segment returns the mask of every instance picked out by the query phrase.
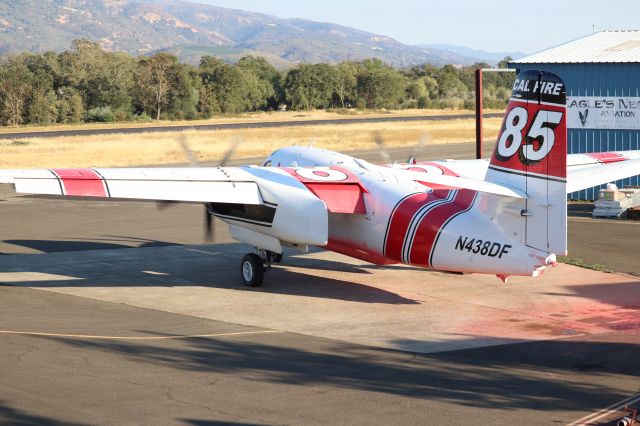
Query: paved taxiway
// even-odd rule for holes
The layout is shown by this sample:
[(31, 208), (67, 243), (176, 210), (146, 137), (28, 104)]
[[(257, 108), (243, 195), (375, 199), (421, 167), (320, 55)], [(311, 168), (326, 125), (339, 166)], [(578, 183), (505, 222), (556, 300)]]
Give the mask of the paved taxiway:
[[(154, 203), (83, 201), (14, 196), (0, 192), (1, 241), (0, 272), (0, 317), (0, 423), (39, 424), (49, 422), (120, 424), (133, 421), (153, 424), (182, 423), (198, 425), (231, 422), (240, 424), (357, 423), (539, 424), (568, 423), (631, 396), (640, 390), (640, 283), (635, 276), (602, 273), (561, 265), (538, 279), (518, 278), (506, 286), (494, 277), (477, 275), (461, 277), (397, 266), (380, 268), (330, 253), (294, 254), (268, 274), (263, 288), (254, 290), (239, 285), (239, 259), (246, 248), (231, 243), (223, 226), (216, 227), (216, 245), (202, 243), (202, 206), (178, 205), (157, 212)], [(640, 225), (611, 221), (589, 221), (581, 218), (569, 221), (570, 241), (574, 245), (574, 228), (592, 234), (593, 243), (584, 248), (589, 256), (600, 256), (598, 244), (614, 244), (597, 233), (619, 232), (625, 237), (615, 249), (623, 256), (640, 246)], [(596, 424), (616, 417), (593, 415)]]

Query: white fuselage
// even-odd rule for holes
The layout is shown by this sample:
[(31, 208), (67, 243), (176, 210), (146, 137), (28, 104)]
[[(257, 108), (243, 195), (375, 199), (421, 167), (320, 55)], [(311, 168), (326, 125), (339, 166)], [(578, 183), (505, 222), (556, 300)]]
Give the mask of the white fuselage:
[[(328, 213), (326, 244), (315, 244), (346, 255), (378, 264), (403, 263), (438, 270), (461, 272), (480, 272), (507, 275), (533, 275), (549, 262), (549, 254), (524, 245), (523, 224), (519, 214), (524, 207), (523, 200), (504, 201), (500, 198), (466, 189), (429, 187), (414, 180), (416, 175), (403, 172), (408, 168), (415, 172), (461, 175), (466, 165), (465, 176), (482, 178), (486, 172), (486, 161), (456, 161), (418, 165), (378, 166), (336, 152), (313, 148), (289, 147), (278, 150), (267, 159), (265, 165), (285, 167), (330, 167), (346, 169), (355, 175), (366, 190), (362, 195), (366, 209), (365, 214)], [(286, 202), (286, 194), (279, 192), (280, 201), (274, 200), (274, 205)], [(267, 232), (278, 238), (279, 229), (275, 226)], [(291, 185), (299, 190), (303, 187), (291, 177)], [(312, 228), (321, 229), (324, 223), (311, 223)]]

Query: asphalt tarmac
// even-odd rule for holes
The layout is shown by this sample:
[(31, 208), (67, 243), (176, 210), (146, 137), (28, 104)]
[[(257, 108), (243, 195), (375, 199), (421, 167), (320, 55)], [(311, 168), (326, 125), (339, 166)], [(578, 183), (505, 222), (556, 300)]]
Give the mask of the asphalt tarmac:
[[(605, 274), (564, 265), (549, 270), (541, 279), (521, 278), (505, 286), (494, 277), (475, 275), (460, 277), (401, 267), (378, 268), (331, 253), (289, 254), (285, 263), (269, 273), (262, 289), (250, 290), (239, 285), (238, 264), (245, 247), (232, 243), (224, 226), (217, 224), (214, 244), (202, 244), (203, 207), (184, 203), (158, 211), (153, 203), (89, 200), (70, 200), (12, 195), (0, 188), (0, 276), (0, 424), (196, 424), (567, 424), (580, 419), (593, 425), (616, 421), (625, 403), (636, 404), (640, 372), (640, 281), (632, 275)], [(590, 263), (603, 263), (619, 271), (639, 273), (636, 254), (640, 246), (640, 226), (636, 223), (588, 219), (577, 215), (569, 221), (570, 251)], [(430, 157), (461, 158), (473, 144), (460, 144), (447, 156), (448, 147), (428, 147)], [(409, 150), (392, 150), (393, 156), (402, 159)], [(375, 162), (377, 153), (360, 153)]]
[(640, 335), (629, 331), (614, 331), (601, 335), (500, 345), (429, 354), (390, 350), (330, 339), (234, 324), (20, 287), (0, 287), (2, 330), (37, 330), (41, 335), (3, 333), (0, 337), (0, 423), (27, 425), (58, 424), (189, 424), (194, 425), (239, 424), (566, 424), (634, 395), (638, 389), (638, 360), (640, 356)]

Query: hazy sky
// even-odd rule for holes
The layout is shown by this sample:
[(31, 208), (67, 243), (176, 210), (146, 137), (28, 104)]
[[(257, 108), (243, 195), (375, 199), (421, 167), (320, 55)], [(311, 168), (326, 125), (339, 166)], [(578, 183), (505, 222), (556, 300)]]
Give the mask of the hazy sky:
[(532, 53), (591, 33), (594, 23), (596, 30), (611, 29), (640, 29), (640, 0), (536, 0), (532, 1), (482, 0), (301, 0), (188, 0), (226, 7), (265, 13), (285, 18), (303, 18), (324, 22), (331, 22), (389, 36), (407, 44), (432, 43), (454, 44), (491, 51), (520, 51)]

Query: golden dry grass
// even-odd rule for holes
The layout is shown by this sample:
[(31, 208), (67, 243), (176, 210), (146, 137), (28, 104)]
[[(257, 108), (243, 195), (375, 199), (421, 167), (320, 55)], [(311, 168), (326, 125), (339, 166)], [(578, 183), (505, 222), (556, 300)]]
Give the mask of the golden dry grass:
[[(475, 121), (471, 119), (458, 120), (350, 124), (232, 130), (167, 132), (163, 133), (144, 133), (132, 135), (109, 135), (38, 138), (15, 141), (0, 141), (0, 168), (77, 167), (119, 167), (141, 165), (182, 163), (186, 161), (178, 141), (183, 137), (201, 162), (220, 159), (237, 138), (243, 141), (234, 154), (234, 158), (245, 158), (262, 157), (280, 147), (291, 145), (306, 145), (313, 141), (314, 146), (341, 151), (374, 149), (373, 132), (380, 131), (388, 147), (414, 146), (427, 131), (433, 144), (445, 143), (468, 142), (475, 139)], [(494, 141), (502, 119), (493, 118), (484, 120), (485, 141)]]
[[(139, 128), (163, 126), (168, 126), (218, 124), (248, 122), (299, 121), (312, 120), (362, 118), (367, 117), (417, 116), (472, 114), (472, 110), (452, 110), (418, 109), (396, 110), (366, 110), (347, 109), (343, 110), (315, 110), (311, 111), (263, 112), (256, 112), (233, 115), (217, 116), (207, 120), (177, 121), (162, 120), (158, 121), (140, 122), (105, 123), (59, 124), (43, 126), (35, 125), (29, 125), (5, 127), (0, 127), (0, 134), (6, 134), (22, 132), (42, 132), (85, 129)], [(485, 110), (485, 113), (502, 112), (504, 110)]]

